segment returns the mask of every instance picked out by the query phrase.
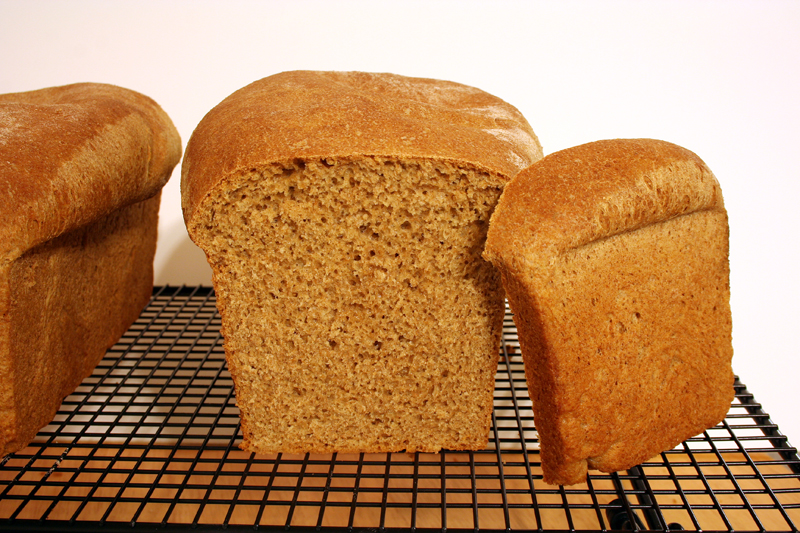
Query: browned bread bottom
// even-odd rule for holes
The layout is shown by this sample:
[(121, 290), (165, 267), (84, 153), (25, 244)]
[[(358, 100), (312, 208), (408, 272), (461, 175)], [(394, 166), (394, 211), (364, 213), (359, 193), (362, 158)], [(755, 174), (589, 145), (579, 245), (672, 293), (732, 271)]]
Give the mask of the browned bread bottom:
[(76, 229), (30, 250), (0, 271), (0, 304), (4, 312), (0, 324), (0, 416), (0, 457), (26, 447), (41, 428), (51, 421), (64, 397), (71, 393), (93, 370), (105, 353), (135, 320), (150, 298), (153, 284), (153, 259), (155, 251), (160, 192), (155, 197), (121, 209), (87, 227)]

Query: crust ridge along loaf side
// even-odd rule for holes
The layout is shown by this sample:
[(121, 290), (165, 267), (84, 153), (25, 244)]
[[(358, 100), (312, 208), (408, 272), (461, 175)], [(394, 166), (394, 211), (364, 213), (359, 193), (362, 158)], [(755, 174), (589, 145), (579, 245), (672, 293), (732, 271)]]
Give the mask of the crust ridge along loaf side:
[(4, 155), (0, 162), (0, 209), (5, 215), (0, 227), (2, 242), (0, 254), (8, 260), (45, 241), (71, 230), (93, 222), (117, 209), (152, 197), (163, 187), (181, 156), (181, 142), (177, 130), (165, 112), (151, 99), (134, 91), (106, 84), (82, 83), (27, 92), (0, 95), (0, 150)]
[[(725, 209), (718, 180), (696, 154), (674, 144), (650, 139), (625, 139), (597, 141), (550, 154), (537, 164), (530, 167), (508, 185), (507, 201), (500, 203), (490, 228), (492, 246), (487, 249), (486, 256), (499, 260), (516, 256), (517, 260), (530, 255), (541, 255), (542, 249), (553, 255), (598, 240), (685, 214), (708, 209)], [(504, 256), (492, 255), (501, 248)]]

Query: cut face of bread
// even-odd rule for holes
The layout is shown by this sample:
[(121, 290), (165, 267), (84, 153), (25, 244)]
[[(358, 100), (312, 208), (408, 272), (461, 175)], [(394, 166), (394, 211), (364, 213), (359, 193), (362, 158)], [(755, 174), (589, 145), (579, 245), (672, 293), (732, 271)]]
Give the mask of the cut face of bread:
[(622, 140), (594, 143), (553, 154), (519, 175), (507, 188), (493, 218), (485, 255), (500, 268), (518, 328), (539, 437), (545, 481), (557, 484), (572, 484), (585, 480), (588, 468), (609, 472), (628, 469), (718, 423), (728, 411), (733, 394), (727, 219), (717, 181), (696, 155), (668, 143), (646, 140)]
[(490, 427), (495, 372), (503, 313), (503, 294), (498, 272), (480, 257), (490, 216), (502, 189), (495, 176), (441, 162), (362, 158), (295, 161), (289, 167), (273, 166), (245, 176), (213, 196), (209, 210), (197, 219), (198, 236), (208, 252), (222, 313), (229, 368), (234, 376), (246, 448), (262, 452), (293, 451), (429, 451), (484, 448)]
[(182, 203), (189, 236), (204, 250), (211, 265), (225, 339), (226, 358), (236, 389), (245, 449), (260, 452), (378, 452), (484, 448), (488, 440), (504, 304), (499, 272), (481, 258), (488, 222), (504, 185), (515, 173), (541, 157), (541, 147), (527, 122), (514, 107), (480, 90), (450, 82), (383, 74), (297, 71), (262, 79), (232, 94), (208, 113), (191, 136), (182, 168)]

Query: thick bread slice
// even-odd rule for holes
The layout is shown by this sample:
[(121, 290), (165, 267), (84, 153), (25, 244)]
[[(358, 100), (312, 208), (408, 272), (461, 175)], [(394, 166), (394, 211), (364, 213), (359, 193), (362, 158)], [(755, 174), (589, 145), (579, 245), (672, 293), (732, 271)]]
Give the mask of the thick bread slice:
[(0, 95), (0, 302), (0, 456), (22, 449), (53, 417), (64, 397), (73, 391), (132, 322), (149, 299), (153, 281), (152, 263), (155, 247), (160, 191), (181, 156), (180, 138), (170, 119), (153, 100), (132, 91), (109, 85), (85, 83), (21, 93)]
[(333, 452), (462, 449), (485, 447), (490, 427), (494, 383), (503, 315), (503, 294), (498, 273), (481, 258), (489, 217), (508, 178), (542, 156), (540, 146), (528, 123), (514, 107), (482, 91), (454, 83), (384, 74), (320, 72), (288, 72), (260, 80), (230, 96), (205, 116), (188, 142), (182, 177), (184, 215), (190, 236), (206, 253), (213, 270), (229, 368), (234, 379), (246, 449), (261, 452)]
[(639, 139), (599, 141), (554, 153), (519, 174), (506, 188), (491, 221), (484, 257), (499, 267), (518, 329), (540, 443), (545, 482), (568, 485), (585, 480), (588, 467), (607, 472), (627, 469), (720, 422), (728, 411), (733, 395), (731, 320), (729, 301), (728, 226), (719, 183), (705, 164), (692, 152), (663, 141)]

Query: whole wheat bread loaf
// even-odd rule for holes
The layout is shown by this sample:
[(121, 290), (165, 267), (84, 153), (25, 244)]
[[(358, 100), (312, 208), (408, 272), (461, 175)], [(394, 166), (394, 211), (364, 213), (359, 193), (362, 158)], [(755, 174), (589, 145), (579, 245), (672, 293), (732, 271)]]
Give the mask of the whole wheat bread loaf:
[(140, 313), (151, 295), (160, 191), (180, 157), (180, 139), (171, 121), (156, 103), (141, 94), (115, 86), (86, 83), (0, 96), (0, 320), (0, 457), (25, 447), (41, 428), (51, 421), (64, 397), (72, 392)]
[(551, 154), (518, 175), (508, 184), (492, 218), (484, 256), (499, 268), (518, 330), (538, 433), (545, 481), (556, 484), (572, 484), (585, 480), (588, 468), (609, 472), (630, 468), (718, 423), (727, 414), (733, 395), (727, 216), (718, 182), (706, 165), (692, 152), (666, 142), (640, 139), (599, 141)]
[(182, 190), (185, 219), (190, 236), (208, 255), (222, 321), (227, 361), (234, 380), (244, 437), (243, 448), (259, 452), (431, 451), (485, 447), (489, 431), (504, 300), (498, 272), (481, 257), (490, 215), (505, 184), (512, 175), (541, 157), (541, 149), (531, 127), (514, 107), (482, 91), (455, 83), (385, 74), (322, 72), (288, 72), (262, 79), (234, 93), (207, 114), (190, 138), (183, 165)]

